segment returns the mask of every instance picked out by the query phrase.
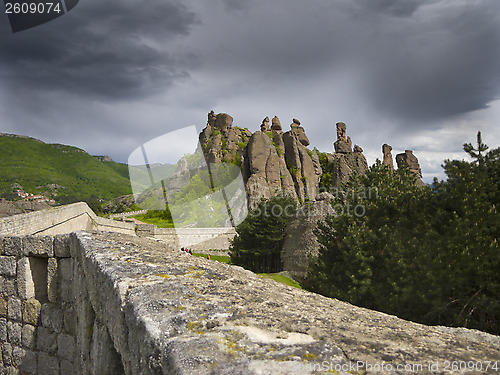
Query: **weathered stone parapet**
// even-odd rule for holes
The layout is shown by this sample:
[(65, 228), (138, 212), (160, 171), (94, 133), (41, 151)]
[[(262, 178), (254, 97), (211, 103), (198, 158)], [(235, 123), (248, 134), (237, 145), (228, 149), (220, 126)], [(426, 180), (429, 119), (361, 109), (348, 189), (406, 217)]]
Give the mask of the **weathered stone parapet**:
[[(284, 374), (308, 374), (314, 365), (318, 366), (325, 361), (333, 368), (356, 369), (353, 373), (365, 373), (362, 366), (420, 364), (424, 367), (419, 373), (429, 373), (428, 366), (438, 363), (442, 369), (446, 361), (500, 361), (500, 338), (473, 330), (425, 326), (276, 283), (240, 268), (191, 256), (149, 239), (102, 232), (81, 232), (52, 241), (53, 246), (63, 246), (64, 250), (54, 250), (54, 254), (64, 253), (69, 245), (71, 258), (37, 257), (41, 261), (57, 259), (57, 303), (48, 301), (43, 293), (30, 299), (25, 299), (10, 288), (3, 288), (0, 306), (0, 335), (3, 354), (2, 367), (13, 373), (22, 368), (26, 373), (51, 374), (171, 374), (256, 374), (261, 373)], [(2, 273), (2, 283), (13, 278), (8, 264)]]
[[(500, 338), (476, 331), (425, 326), (276, 283), (240, 268), (187, 255), (148, 239), (101, 233), (81, 233), (73, 236), (78, 267), (82, 267), (79, 279), (86, 284), (94, 323), (94, 333), (97, 326), (108, 346), (105, 352), (110, 359), (105, 362), (118, 366), (120, 360), (125, 374), (165, 374), (174, 373), (197, 374), (255, 374), (259, 373), (289, 374), (307, 364), (312, 365), (327, 361), (334, 366), (361, 362), (374, 365), (383, 363), (394, 365), (412, 363), (426, 365), (439, 363), (442, 369), (446, 361), (500, 361)], [(91, 355), (89, 363), (98, 360)], [(357, 373), (364, 373), (360, 366)]]

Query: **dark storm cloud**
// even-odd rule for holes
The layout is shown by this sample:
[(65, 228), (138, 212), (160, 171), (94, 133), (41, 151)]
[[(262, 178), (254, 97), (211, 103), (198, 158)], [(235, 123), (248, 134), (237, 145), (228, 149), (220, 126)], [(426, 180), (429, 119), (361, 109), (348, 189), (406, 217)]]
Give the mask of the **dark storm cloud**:
[(427, 3), (434, 2), (434, 0), (356, 0), (359, 5), (365, 7), (370, 10), (383, 13), (389, 14), (395, 16), (402, 17), (406, 17), (410, 16), (421, 6)]
[(164, 49), (179, 36), (186, 36), (193, 25), (199, 23), (196, 15), (180, 2), (149, 1), (147, 4), (118, 0), (104, 2), (87, 0), (66, 16), (37, 28), (16, 34), (2, 33), (0, 37), (1, 62), (2, 66), (0, 77), (4, 85), (14, 92), (29, 87), (30, 91), (49, 92), (59, 92), (101, 100), (133, 99), (152, 95), (170, 86), (175, 80), (188, 76), (187, 69), (195, 64), (197, 59), (189, 50), (182, 53), (168, 53)]
[(244, 9), (248, 9), (252, 4), (253, 0), (222, 0), (225, 6), (228, 11), (240, 11)]
[(203, 43), (208, 44), (211, 36), (210, 50), (204, 55), (208, 61), (204, 66), (206, 70), (224, 77), (246, 77), (244, 90), (251, 90), (254, 84), (261, 90), (277, 90), (281, 87), (288, 87), (295, 97), (301, 96), (301, 88), (315, 84), (328, 95), (328, 82), (333, 90), (345, 92), (352, 95), (350, 102), (354, 112), (360, 106), (376, 115), (413, 127), (417, 123), (423, 126), (439, 120), (486, 107), (500, 95), (500, 3), (496, 0), (483, 0), (472, 2), (457, 0), (396, 0), (316, 1), (279, 0), (265, 3), (257, 2), (239, 19), (222, 19), (218, 25), (204, 25), (208, 31)]
[(367, 84), (367, 92), (377, 110), (407, 119), (409, 125), (413, 125), (415, 121), (431, 121), (469, 112), (487, 107), (489, 103), (498, 98), (500, 93), (500, 3), (486, 1), (483, 6), (463, 6), (444, 8), (439, 14), (433, 14), (433, 8), (419, 14), (405, 24), (406, 29), (401, 29), (399, 35), (389, 30), (384, 38), (377, 40), (368, 53), (368, 60), (363, 75)]

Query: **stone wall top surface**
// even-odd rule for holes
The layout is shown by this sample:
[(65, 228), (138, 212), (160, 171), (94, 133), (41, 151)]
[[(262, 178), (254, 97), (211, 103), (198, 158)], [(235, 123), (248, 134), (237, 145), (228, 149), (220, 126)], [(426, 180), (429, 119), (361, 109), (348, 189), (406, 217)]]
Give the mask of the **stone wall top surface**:
[[(82, 258), (88, 283), (93, 286), (89, 293), (97, 314), (106, 322), (115, 346), (127, 362), (126, 369), (133, 369), (133, 373), (238, 374), (290, 374), (299, 369), (305, 370), (297, 373), (308, 373), (306, 365), (321, 364), (324, 360), (334, 366), (362, 363), (375, 364), (423, 364), (423, 370), (418, 373), (429, 373), (428, 366), (437, 362), (442, 370), (446, 361), (500, 361), (500, 337), (472, 330), (425, 326), (277, 283), (240, 268), (192, 256), (172, 249), (159, 241), (110, 233), (80, 232), (77, 237), (82, 250), (78, 256)], [(365, 373), (359, 366), (356, 372)]]

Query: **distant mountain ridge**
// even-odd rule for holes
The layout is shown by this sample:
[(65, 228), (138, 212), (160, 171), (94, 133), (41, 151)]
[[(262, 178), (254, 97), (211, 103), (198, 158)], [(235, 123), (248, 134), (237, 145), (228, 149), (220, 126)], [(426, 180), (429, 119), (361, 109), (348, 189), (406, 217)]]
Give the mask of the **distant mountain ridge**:
[(105, 156), (92, 156), (82, 149), (72, 146), (57, 144), (50, 144), (28, 136), (4, 133), (0, 133), (0, 195), (8, 199), (14, 198), (20, 185), (26, 193), (47, 194), (62, 203), (89, 198), (108, 200), (131, 192), (127, 165), (117, 163)]

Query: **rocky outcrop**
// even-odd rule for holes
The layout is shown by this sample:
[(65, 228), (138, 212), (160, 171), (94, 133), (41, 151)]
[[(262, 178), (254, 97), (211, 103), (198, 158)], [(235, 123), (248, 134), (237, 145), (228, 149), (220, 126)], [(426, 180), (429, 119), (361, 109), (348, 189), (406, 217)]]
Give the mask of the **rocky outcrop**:
[(216, 114), (213, 111), (208, 114), (208, 121), (206, 126), (200, 134), (199, 139), (203, 149), (207, 163), (232, 162), (242, 158), (242, 151), (252, 133), (247, 129), (236, 128), (232, 126), (233, 122), (233, 118), (229, 115), (224, 113)]
[(350, 177), (356, 174), (364, 174), (368, 169), (368, 165), (366, 159), (363, 154), (363, 150), (360, 146), (356, 145), (352, 149), (352, 141), (346, 134), (346, 124), (341, 122), (336, 124), (337, 135), (337, 139), (334, 145), (335, 154), (327, 154), (328, 166), (328, 170), (323, 172), (331, 173), (332, 183), (332, 188), (340, 189), (343, 184), (349, 181)]
[(418, 160), (411, 150), (405, 150), (405, 153), (398, 154), (396, 157), (396, 162), (399, 168), (408, 167), (411, 173), (417, 177), (416, 182), (416, 186), (426, 186), (421, 179), (422, 175), (420, 167)]
[[(229, 162), (240, 166), (247, 193), (249, 208), (253, 208), (260, 199), (283, 194), (293, 197), (299, 203), (316, 200), (322, 175), (328, 172), (332, 189), (339, 189), (355, 175), (364, 175), (368, 169), (368, 164), (361, 147), (353, 144), (351, 139), (347, 134), (347, 125), (341, 121), (336, 124), (337, 139), (334, 143), (334, 153), (326, 153), (326, 165), (321, 166), (318, 152), (309, 150), (310, 142), (299, 119), (293, 118), (289, 131), (284, 132), (279, 118), (275, 115), (270, 122), (269, 117), (263, 119), (259, 130), (253, 134), (246, 128), (233, 127), (233, 118), (225, 113), (216, 114), (212, 111), (208, 115), (207, 127), (200, 134), (200, 143), (208, 163)], [(411, 151), (397, 156), (398, 165), (405, 162), (414, 173), (420, 175), (418, 161)], [(394, 170), (390, 146), (386, 144), (383, 147), (384, 159), (383, 164)], [(179, 186), (184, 184), (189, 175), (179, 176)], [(424, 185), (419, 178), (418, 185)]]
[(295, 123), (291, 124), (291, 130), (283, 134), (282, 138), (284, 143), (286, 164), (294, 181), (295, 189), (300, 202), (303, 202), (307, 199), (314, 200), (317, 194), (321, 173), (318, 167), (319, 163), (313, 161), (314, 154), (306, 148), (305, 144), (309, 144), (304, 129)]
[(241, 166), (242, 174), (246, 188), (249, 208), (253, 208), (262, 198), (268, 198), (278, 195), (287, 195), (300, 202), (315, 199), (318, 190), (320, 178), (322, 172), (318, 156), (307, 148), (310, 142), (299, 120), (294, 119), (288, 132), (283, 132), (280, 120), (275, 115), (269, 128), (269, 117), (264, 118), (259, 130), (253, 134), (250, 131), (232, 126), (233, 121), (232, 117), (226, 114), (216, 114), (212, 111), (208, 116), (207, 126), (200, 134), (200, 143), (208, 163), (230, 162)]
[(269, 117), (266, 116), (266, 118), (264, 118), (260, 128), (261, 131), (264, 132), (270, 131), (269, 124)]
[(291, 277), (299, 282), (303, 282), (307, 274), (309, 262), (309, 258), (318, 256), (319, 250), (319, 244), (315, 235), (313, 232), (317, 227), (318, 222), (324, 220), (327, 216), (335, 214), (331, 202), (334, 198), (330, 193), (322, 192), (318, 196), (316, 201), (304, 204), (294, 215), (294, 217), (286, 229), (285, 239), (282, 252), (281, 259), (283, 266), (283, 270), (288, 272)]
[(383, 160), (382, 164), (388, 166), (388, 168), (392, 171), (394, 171), (393, 159), (391, 151), (392, 151), (392, 147), (390, 145), (386, 144), (385, 143), (382, 147), (383, 156)]
[(281, 194), (287, 195), (296, 199), (297, 196), (295, 192), (292, 176), (286, 166), (282, 152), (278, 147), (274, 146), (270, 137), (264, 132), (258, 131), (251, 136), (245, 151), (244, 163), (243, 167), (248, 177), (245, 182), (247, 193), (248, 207), (254, 208), (261, 198), (269, 198)]

